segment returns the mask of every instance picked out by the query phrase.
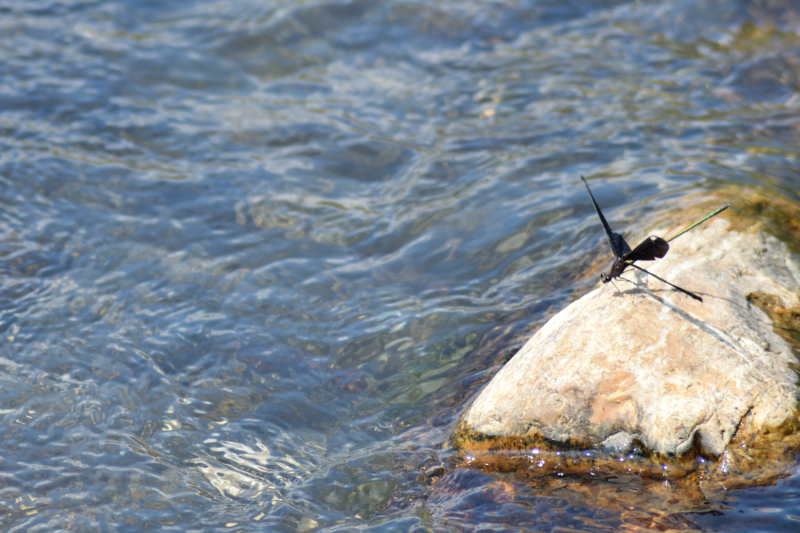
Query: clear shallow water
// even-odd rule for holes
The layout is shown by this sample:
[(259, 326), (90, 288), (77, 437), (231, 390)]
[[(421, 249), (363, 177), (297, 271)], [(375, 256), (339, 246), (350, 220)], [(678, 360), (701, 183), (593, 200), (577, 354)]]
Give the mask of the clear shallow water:
[[(624, 512), (625, 491), (659, 495), (654, 485), (568, 480), (559, 490), (453, 467), (447, 441), (461, 407), (536, 326), (590, 287), (584, 268), (606, 250), (578, 177), (585, 173), (616, 228), (626, 230), (657, 204), (672, 208), (690, 194), (731, 184), (763, 186), (797, 201), (800, 128), (800, 11), (789, 1), (524, 2), (0, 2), (0, 423), (0, 527), (7, 531), (282, 530), (476, 530), (482, 527), (606, 529), (663, 526), (713, 530), (796, 529), (800, 475), (727, 495), (720, 501), (663, 507), (650, 522)], [(448, 467), (435, 485), (428, 480), (442, 462)]]

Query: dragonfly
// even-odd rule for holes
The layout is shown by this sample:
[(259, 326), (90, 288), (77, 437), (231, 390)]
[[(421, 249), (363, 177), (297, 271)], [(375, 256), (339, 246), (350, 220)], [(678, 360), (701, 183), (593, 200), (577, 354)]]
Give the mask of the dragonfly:
[(656, 236), (649, 236), (632, 250), (621, 234), (612, 231), (593, 195), (585, 178), (581, 176), (604, 230), (605, 235), (615, 257), (609, 273), (600, 273), (601, 283), (606, 284), (619, 277), (630, 267), (637, 269), (651, 276), (702, 303), (702, 298), (696, 294), (675, 285), (635, 264), (636, 261), (650, 261), (664, 257), (668, 251), (670, 242), (706, 221), (722, 212), (730, 206), (729, 204), (724, 205), (670, 238), (666, 239)]

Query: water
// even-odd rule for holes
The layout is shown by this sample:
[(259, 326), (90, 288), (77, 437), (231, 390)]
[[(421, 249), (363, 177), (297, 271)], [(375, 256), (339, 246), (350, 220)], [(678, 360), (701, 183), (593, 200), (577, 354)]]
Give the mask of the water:
[[(669, 488), (639, 480), (551, 480), (556, 487), (460, 467), (447, 441), (461, 408), (537, 326), (593, 285), (586, 268), (606, 250), (578, 176), (585, 173), (616, 229), (629, 232), (639, 216), (678, 205), (688, 195), (729, 185), (760, 186), (797, 201), (800, 124), (800, 11), (793, 2), (745, 0), (416, 2), (410, 1), (44, 1), (0, 2), (0, 401), (0, 527), (6, 531), (342, 531), (475, 530), (492, 527), (588, 530), (655, 526), (734, 531), (798, 528), (800, 473), (761, 487), (667, 505)], [(625, 510), (626, 493), (652, 500), (652, 512)]]

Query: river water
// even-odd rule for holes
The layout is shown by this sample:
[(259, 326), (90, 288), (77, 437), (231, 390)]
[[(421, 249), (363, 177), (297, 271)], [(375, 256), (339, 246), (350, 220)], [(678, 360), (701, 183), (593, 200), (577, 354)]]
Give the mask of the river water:
[(543, 494), (526, 481), (459, 467), (447, 441), (462, 407), (537, 326), (593, 286), (597, 273), (585, 270), (607, 251), (579, 176), (585, 173), (616, 230), (628, 233), (639, 219), (704, 191), (757, 185), (797, 202), (800, 129), (800, 8), (791, 0), (500, 0), (491, 2), (395, 0), (217, 1), (0, 0), (0, 521), (3, 531), (377, 531), (668, 528), (738, 531), (800, 528), (800, 470), (772, 483), (644, 515), (596, 502), (599, 494), (662, 490), (645, 484), (564, 480), (564, 492)]

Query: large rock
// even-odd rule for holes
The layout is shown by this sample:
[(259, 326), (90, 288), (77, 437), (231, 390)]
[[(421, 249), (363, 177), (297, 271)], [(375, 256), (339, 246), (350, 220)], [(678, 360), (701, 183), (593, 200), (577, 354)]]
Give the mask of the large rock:
[[(510, 449), (560, 450), (570, 449), (628, 451), (635, 448), (663, 463), (668, 458), (696, 457), (738, 462), (739, 467), (748, 462), (741, 449), (797, 449), (798, 397), (797, 361), (789, 344), (774, 331), (774, 323), (762, 307), (779, 311), (800, 307), (800, 265), (782, 242), (764, 231), (736, 230), (722, 215), (674, 241), (665, 259), (641, 265), (658, 275), (703, 297), (702, 304), (648, 276), (639, 278), (639, 287), (620, 281), (590, 292), (548, 321), (495, 376), (464, 413), (454, 436), (454, 446), (474, 452)], [(661, 236), (673, 232), (654, 231)]]

